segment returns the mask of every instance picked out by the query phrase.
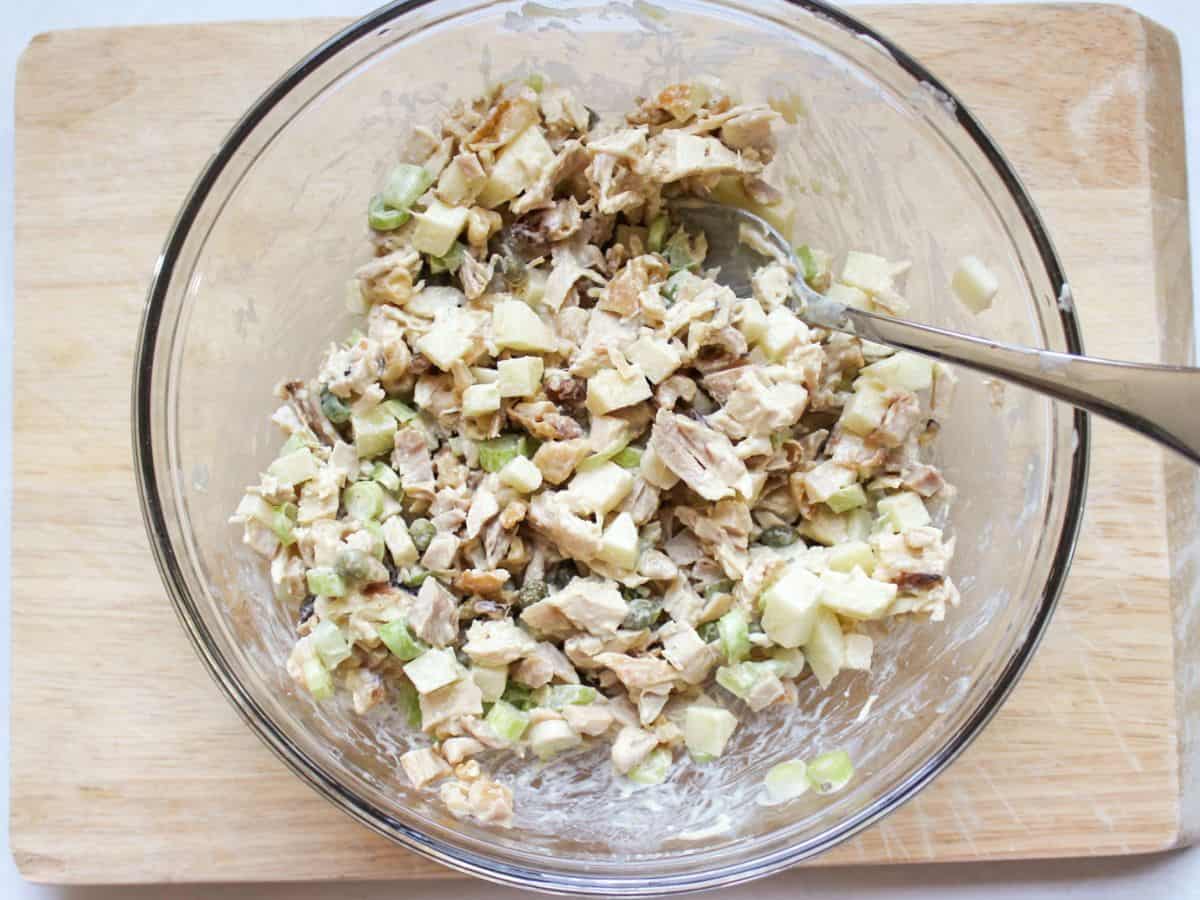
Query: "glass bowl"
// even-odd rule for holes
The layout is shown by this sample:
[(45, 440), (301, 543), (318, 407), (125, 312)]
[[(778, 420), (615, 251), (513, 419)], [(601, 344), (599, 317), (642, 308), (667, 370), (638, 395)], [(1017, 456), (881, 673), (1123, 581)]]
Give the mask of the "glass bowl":
[[(282, 666), (294, 635), (294, 612), (273, 601), (264, 568), (226, 519), (281, 442), (271, 423), (274, 383), (286, 376), (309, 376), (328, 342), (344, 337), (355, 323), (343, 310), (343, 284), (369, 254), (363, 209), (415, 125), (435, 122), (449, 102), (535, 71), (570, 86), (603, 117), (627, 109), (635, 96), (686, 78), (710, 74), (746, 100), (771, 99), (790, 112), (774, 177), (787, 188), (788, 204), (777, 216), (793, 237), (840, 253), (855, 247), (914, 262), (905, 287), (916, 318), (1017, 343), (1081, 352), (1078, 326), (1045, 228), (1010, 166), (973, 117), (930, 73), (877, 32), (818, 2), (635, 2), (565, 6), (437, 0), (391, 4), (346, 29), (305, 57), (262, 96), (231, 131), (197, 181), (168, 237), (150, 290), (133, 382), (135, 455), (145, 519), (164, 582), (190, 637), (216, 680), (252, 728), (297, 774), (344, 812), (402, 845), (462, 871), (526, 888), (595, 895), (661, 894), (727, 885), (768, 874), (828, 849), (903, 804), (951, 762), (983, 728), (1013, 687), (1045, 629), (1065, 577), (1081, 520), (1088, 447), (1086, 418), (1030, 393), (1010, 389), (1001, 405), (989, 381), (964, 372), (936, 457), (959, 493), (948, 528), (959, 544), (953, 568), (963, 599), (942, 624), (898, 620), (877, 645), (875, 671), (843, 675), (826, 694), (803, 680), (799, 708), (765, 712), (739, 729), (720, 765), (682, 767), (666, 785), (634, 791), (613, 780), (601, 749), (545, 767), (497, 763), (516, 793), (517, 825), (506, 832), (451, 818), (431, 792), (410, 789), (396, 764), (409, 738), (378, 716), (356, 717), (337, 702), (318, 705), (291, 683)], [(849, 750), (858, 772), (845, 791), (768, 808), (753, 802), (764, 773), (777, 762), (837, 747)], [(948, 297), (948, 274), (966, 253), (981, 256), (1001, 279), (998, 302), (977, 318)], [(877, 695), (869, 717), (858, 715), (871, 695)]]

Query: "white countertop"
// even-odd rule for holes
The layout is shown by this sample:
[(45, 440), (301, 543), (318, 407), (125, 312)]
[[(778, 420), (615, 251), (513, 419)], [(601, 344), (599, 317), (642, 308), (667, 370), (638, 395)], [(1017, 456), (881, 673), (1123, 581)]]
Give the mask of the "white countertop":
[[(1030, 862), (893, 866), (794, 870), (763, 882), (722, 893), (727, 900), (836, 897), (936, 900), (969, 896), (974, 900), (1063, 900), (1069, 898), (1169, 897), (1178, 900), (1200, 896), (1200, 848), (1152, 856)], [(50, 0), (12, 0), (0, 14), (0, 59), (3, 63), (3, 84), (0, 93), (0, 335), (0, 572), (7, 572), (10, 555), (11, 463), (13, 299), (12, 291), (13, 87), (17, 57), (33, 35), (48, 30), (90, 26), (363, 14), (378, 4), (370, 0)], [(4, 853), (0, 861), (0, 898), (7, 900), (201, 900), (275, 900), (393, 900), (399, 892), (427, 900), (483, 900), (534, 895), (461, 880), (403, 883), (402, 888), (390, 883), (218, 886), (154, 886), (143, 888), (57, 888), (23, 883), (8, 852), (9, 647), (10, 599), (8, 578), (0, 578), (0, 808), (4, 811)], [(1180, 41), (1184, 70), (1189, 169), (1196, 185), (1200, 172), (1200, 4), (1195, 0), (1130, 0), (1128, 5), (1173, 30)], [(1192, 216), (1192, 246), (1200, 249), (1200, 212)], [(1194, 253), (1194, 264), (1200, 269), (1200, 253)], [(881, 5), (897, 0), (870, 0)]]

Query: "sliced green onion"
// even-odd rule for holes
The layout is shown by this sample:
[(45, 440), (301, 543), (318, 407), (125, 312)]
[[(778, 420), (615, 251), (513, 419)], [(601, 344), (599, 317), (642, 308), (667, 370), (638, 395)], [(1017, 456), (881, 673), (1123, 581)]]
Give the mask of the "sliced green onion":
[(398, 493), (401, 489), (401, 482), (399, 476), (391, 467), (386, 464), (381, 462), (377, 462), (372, 469), (370, 476), (387, 490), (393, 493)]
[(854, 776), (854, 768), (848, 753), (843, 750), (835, 750), (820, 755), (812, 759), (807, 766), (807, 775), (811, 784), (818, 793), (827, 794), (841, 790)]
[(422, 724), (422, 715), (420, 707), (419, 695), (414, 686), (409, 681), (402, 681), (398, 688), (398, 706), (405, 713), (407, 723), (412, 729), (420, 728)]
[(347, 487), (343, 493), (342, 501), (348, 514), (357, 521), (364, 522), (375, 519), (379, 516), (383, 508), (384, 496), (383, 488), (377, 483), (373, 481), (359, 481)]
[(529, 726), (530, 718), (528, 714), (501, 698), (493, 704), (485, 719), (495, 733), (507, 743), (514, 744), (519, 740)]
[(465, 247), (461, 242), (456, 241), (445, 255), (438, 257), (429, 257), (429, 269), (432, 274), (451, 273), (456, 273), (462, 264)]
[(426, 569), (418, 565), (404, 569), (399, 582), (405, 587), (412, 589), (416, 589), (420, 588), (431, 573)]
[(378, 631), (381, 639), (391, 652), (400, 659), (407, 662), (416, 658), (429, 649), (425, 643), (415, 637), (410, 631), (404, 619), (396, 619), (379, 626)]
[(795, 529), (785, 525), (769, 526), (760, 533), (758, 542), (766, 547), (780, 548), (794, 544), (798, 537)]
[(523, 685), (510, 681), (504, 691), (499, 702), (505, 702), (520, 710), (527, 710), (533, 708), (536, 704), (533, 699), (531, 689)]
[(791, 760), (779, 764), (770, 769), (764, 779), (764, 785), (771, 803), (783, 803), (800, 796), (807, 792), (811, 785), (807, 772), (807, 765), (802, 760)]
[(388, 181), (381, 195), (384, 204), (394, 210), (406, 211), (433, 185), (434, 177), (420, 165), (402, 164), (395, 167), (389, 175)]
[(663, 783), (666, 779), (673, 760), (671, 752), (668, 748), (658, 747), (649, 754), (640, 764), (629, 771), (627, 777), (633, 782), (643, 785), (655, 785)]
[(647, 244), (647, 251), (654, 253), (658, 253), (663, 249), (664, 243), (669, 225), (669, 217), (665, 214), (661, 214), (652, 221), (648, 229)]
[(661, 602), (652, 599), (636, 597), (627, 601), (627, 614), (622, 623), (622, 628), (630, 630), (643, 630), (652, 628), (661, 615), (663, 607)]
[(409, 524), (408, 529), (411, 540), (419, 553), (424, 554), (436, 534), (436, 527), (427, 518), (417, 518)]
[(866, 496), (861, 484), (855, 483), (839, 489), (829, 496), (825, 503), (836, 513), (842, 513), (865, 505), (867, 501)]
[(612, 457), (612, 461), (620, 467), (628, 469), (636, 469), (640, 467), (641, 460), (643, 451), (634, 447), (624, 447)]
[(405, 224), (410, 217), (410, 212), (405, 210), (389, 208), (382, 194), (377, 194), (371, 198), (368, 207), (368, 224), (373, 230), (386, 232), (394, 230)]
[(313, 646), (326, 669), (333, 670), (343, 661), (351, 656), (351, 647), (341, 630), (331, 621), (326, 620), (321, 622), (311, 631), (311, 638)]
[(750, 647), (748, 621), (746, 614), (741, 608), (734, 608), (719, 619), (718, 624), (718, 632), (722, 651), (728, 663), (736, 663), (747, 658), (750, 652)]
[(573, 705), (584, 705), (592, 703), (597, 699), (598, 693), (593, 687), (577, 684), (562, 684), (560, 685), (548, 685), (538, 689), (533, 696), (538, 705), (555, 709), (561, 709), (566, 706)]
[(401, 425), (417, 418), (417, 412), (402, 401), (393, 398), (384, 401), (380, 406)]
[(528, 440), (525, 435), (507, 434), (492, 439), (478, 442), (478, 449), (480, 465), (486, 472), (498, 472), (510, 461), (517, 456), (530, 456)]
[(715, 620), (696, 625), (696, 631), (699, 636), (706, 644), (711, 643), (719, 639), (719, 625), (718, 621)]
[(303, 662), (302, 671), (306, 686), (311, 695), (318, 701), (328, 700), (333, 694), (333, 683), (331, 675), (318, 658), (313, 657)]
[(328, 420), (334, 424), (342, 424), (349, 420), (351, 413), (350, 407), (326, 388), (321, 391), (320, 404), (321, 410)]
[(332, 567), (315, 567), (306, 571), (306, 580), (309, 592), (317, 596), (338, 597), (344, 596), (346, 592), (346, 586), (342, 577)]

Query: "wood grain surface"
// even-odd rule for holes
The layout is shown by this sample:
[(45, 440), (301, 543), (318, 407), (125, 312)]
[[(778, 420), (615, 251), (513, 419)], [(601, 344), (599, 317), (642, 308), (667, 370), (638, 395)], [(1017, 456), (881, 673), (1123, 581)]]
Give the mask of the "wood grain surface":
[[(405, 877), (446, 872), (356, 825), (299, 782), (252, 736), (206, 674), (176, 622), (151, 558), (137, 505), (130, 446), (129, 375), (144, 292), (166, 230), (195, 173), (245, 106), (295, 59), (343, 24), (329, 20), (59, 32), (37, 36), (20, 62), (16, 98), (16, 282), (11, 841), (18, 867), (32, 880), (71, 883)], [(1131, 435), (1097, 422), (1085, 531), (1062, 605), (1026, 676), (993, 724), (950, 770), (906, 808), (819, 860), (820, 864), (1113, 854), (1161, 850), (1191, 839), (1200, 823), (1200, 601), (1197, 597), (1197, 474)], [(954, 86), (1008, 153), (1049, 223), (1073, 287), (1089, 352), (1127, 359), (1185, 361), (1193, 342), (1180, 74), (1172, 36), (1128, 11), (1100, 5), (857, 9)]]

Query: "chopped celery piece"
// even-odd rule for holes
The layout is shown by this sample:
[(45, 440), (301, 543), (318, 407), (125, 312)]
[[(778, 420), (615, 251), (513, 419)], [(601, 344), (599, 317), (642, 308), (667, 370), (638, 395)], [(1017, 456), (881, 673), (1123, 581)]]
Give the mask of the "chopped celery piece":
[(317, 462), (310, 450), (305, 447), (279, 457), (269, 465), (267, 472), (281, 482), (290, 485), (296, 485), (311, 479), (316, 476), (318, 469)]
[(750, 652), (750, 647), (748, 621), (746, 614), (741, 608), (734, 608), (719, 619), (717, 625), (721, 649), (728, 663), (736, 663), (747, 658)]
[(332, 670), (351, 655), (351, 647), (341, 630), (331, 621), (326, 620), (319, 623), (311, 632), (312, 644), (326, 669)]
[(433, 185), (434, 177), (420, 165), (402, 164), (395, 167), (389, 175), (387, 183), (381, 195), (384, 204), (394, 210), (406, 211)]
[(414, 686), (409, 681), (402, 681), (398, 688), (398, 706), (405, 713), (407, 724), (412, 728), (420, 728), (422, 724), (422, 716), (419, 695)]
[(386, 400), (380, 404), (380, 408), (384, 410), (395, 419), (398, 423), (403, 424), (412, 420), (417, 417), (417, 412), (405, 403), (395, 398)]
[(382, 194), (377, 194), (370, 199), (368, 207), (368, 222), (370, 227), (377, 231), (392, 231), (404, 225), (410, 218), (409, 210), (401, 210), (389, 208)]
[(351, 413), (349, 406), (326, 388), (321, 391), (320, 404), (321, 410), (329, 421), (335, 424), (342, 424), (349, 420)]
[(475, 665), (470, 669), (472, 679), (480, 689), (484, 702), (493, 702), (501, 698), (507, 686), (507, 666), (503, 665), (494, 667), (490, 666)]
[(288, 503), (274, 509), (270, 525), (271, 529), (284, 547), (289, 546), (295, 542), (294, 528), (296, 523), (297, 507), (293, 504)]
[(333, 683), (331, 675), (318, 658), (313, 657), (303, 662), (302, 671), (306, 686), (312, 696), (319, 701), (328, 700), (333, 694)]
[(418, 553), (424, 554), (436, 533), (436, 528), (429, 519), (419, 518), (411, 522), (408, 528), (409, 535)]
[(630, 469), (635, 469), (640, 468), (642, 454), (642, 450), (634, 447), (624, 447), (612, 457), (612, 461), (623, 468)]
[(843, 788), (853, 778), (854, 768), (847, 752), (843, 750), (835, 750), (820, 755), (810, 760), (807, 766), (807, 775), (810, 783), (818, 793), (827, 794), (835, 792)]
[(398, 493), (401, 489), (401, 482), (399, 476), (391, 467), (384, 463), (379, 462), (374, 465), (370, 476), (387, 490), (393, 493)]
[(486, 472), (498, 472), (510, 461), (517, 456), (530, 456), (528, 440), (525, 435), (507, 434), (492, 439), (479, 442), (478, 447), (480, 465)]
[(667, 778), (672, 762), (672, 753), (667, 747), (659, 747), (654, 750), (638, 765), (628, 772), (627, 777), (632, 781), (638, 784), (650, 786), (663, 783)]
[(657, 253), (662, 251), (669, 226), (669, 218), (666, 214), (661, 214), (652, 221), (649, 227), (647, 238), (647, 250), (653, 253)]
[(353, 415), (351, 419), (357, 453), (360, 459), (368, 459), (390, 452), (393, 448), (396, 429), (396, 420), (382, 404), (361, 416)]
[(410, 567), (404, 570), (400, 578), (400, 582), (403, 586), (414, 590), (420, 588), (431, 573), (426, 569), (418, 565)]
[(345, 489), (342, 499), (347, 512), (352, 518), (360, 522), (376, 519), (382, 511), (384, 498), (383, 488), (377, 483), (373, 481), (361, 481), (353, 484)]
[(501, 700), (521, 710), (527, 710), (536, 705), (532, 697), (532, 691), (526, 686), (510, 681), (501, 696)]
[(522, 737), (529, 725), (530, 719), (529, 715), (501, 698), (494, 703), (486, 716), (485, 720), (499, 737), (507, 743), (514, 744)]
[(819, 273), (819, 265), (811, 248), (807, 244), (796, 247), (796, 255), (802, 264), (803, 268), (803, 276), (806, 282), (811, 282)]
[(315, 567), (306, 571), (306, 579), (309, 592), (317, 596), (338, 597), (344, 596), (346, 592), (346, 586), (342, 577), (331, 567)]
[(800, 760), (791, 760), (779, 764), (770, 769), (764, 779), (764, 783), (770, 804), (783, 803), (800, 796), (807, 792), (811, 785), (808, 777), (806, 764)]
[(861, 484), (855, 483), (839, 489), (827, 498), (826, 503), (835, 513), (842, 513), (866, 504), (867, 499)]
[(737, 725), (737, 719), (733, 714), (722, 708), (696, 703), (687, 708), (684, 729), (685, 742), (690, 754), (699, 762), (706, 762), (721, 756), (729, 739)]
[(593, 703), (599, 695), (595, 689), (587, 685), (571, 684), (563, 685), (548, 685), (538, 689), (533, 695), (538, 705), (560, 710), (567, 705), (584, 705)]
[(429, 257), (429, 269), (432, 274), (451, 273), (456, 273), (462, 264), (465, 248), (461, 242), (455, 241), (448, 253), (442, 257)]
[(400, 659), (407, 662), (413, 660), (429, 649), (427, 645), (412, 635), (404, 619), (396, 619), (381, 625), (378, 630), (381, 639), (391, 652)]

